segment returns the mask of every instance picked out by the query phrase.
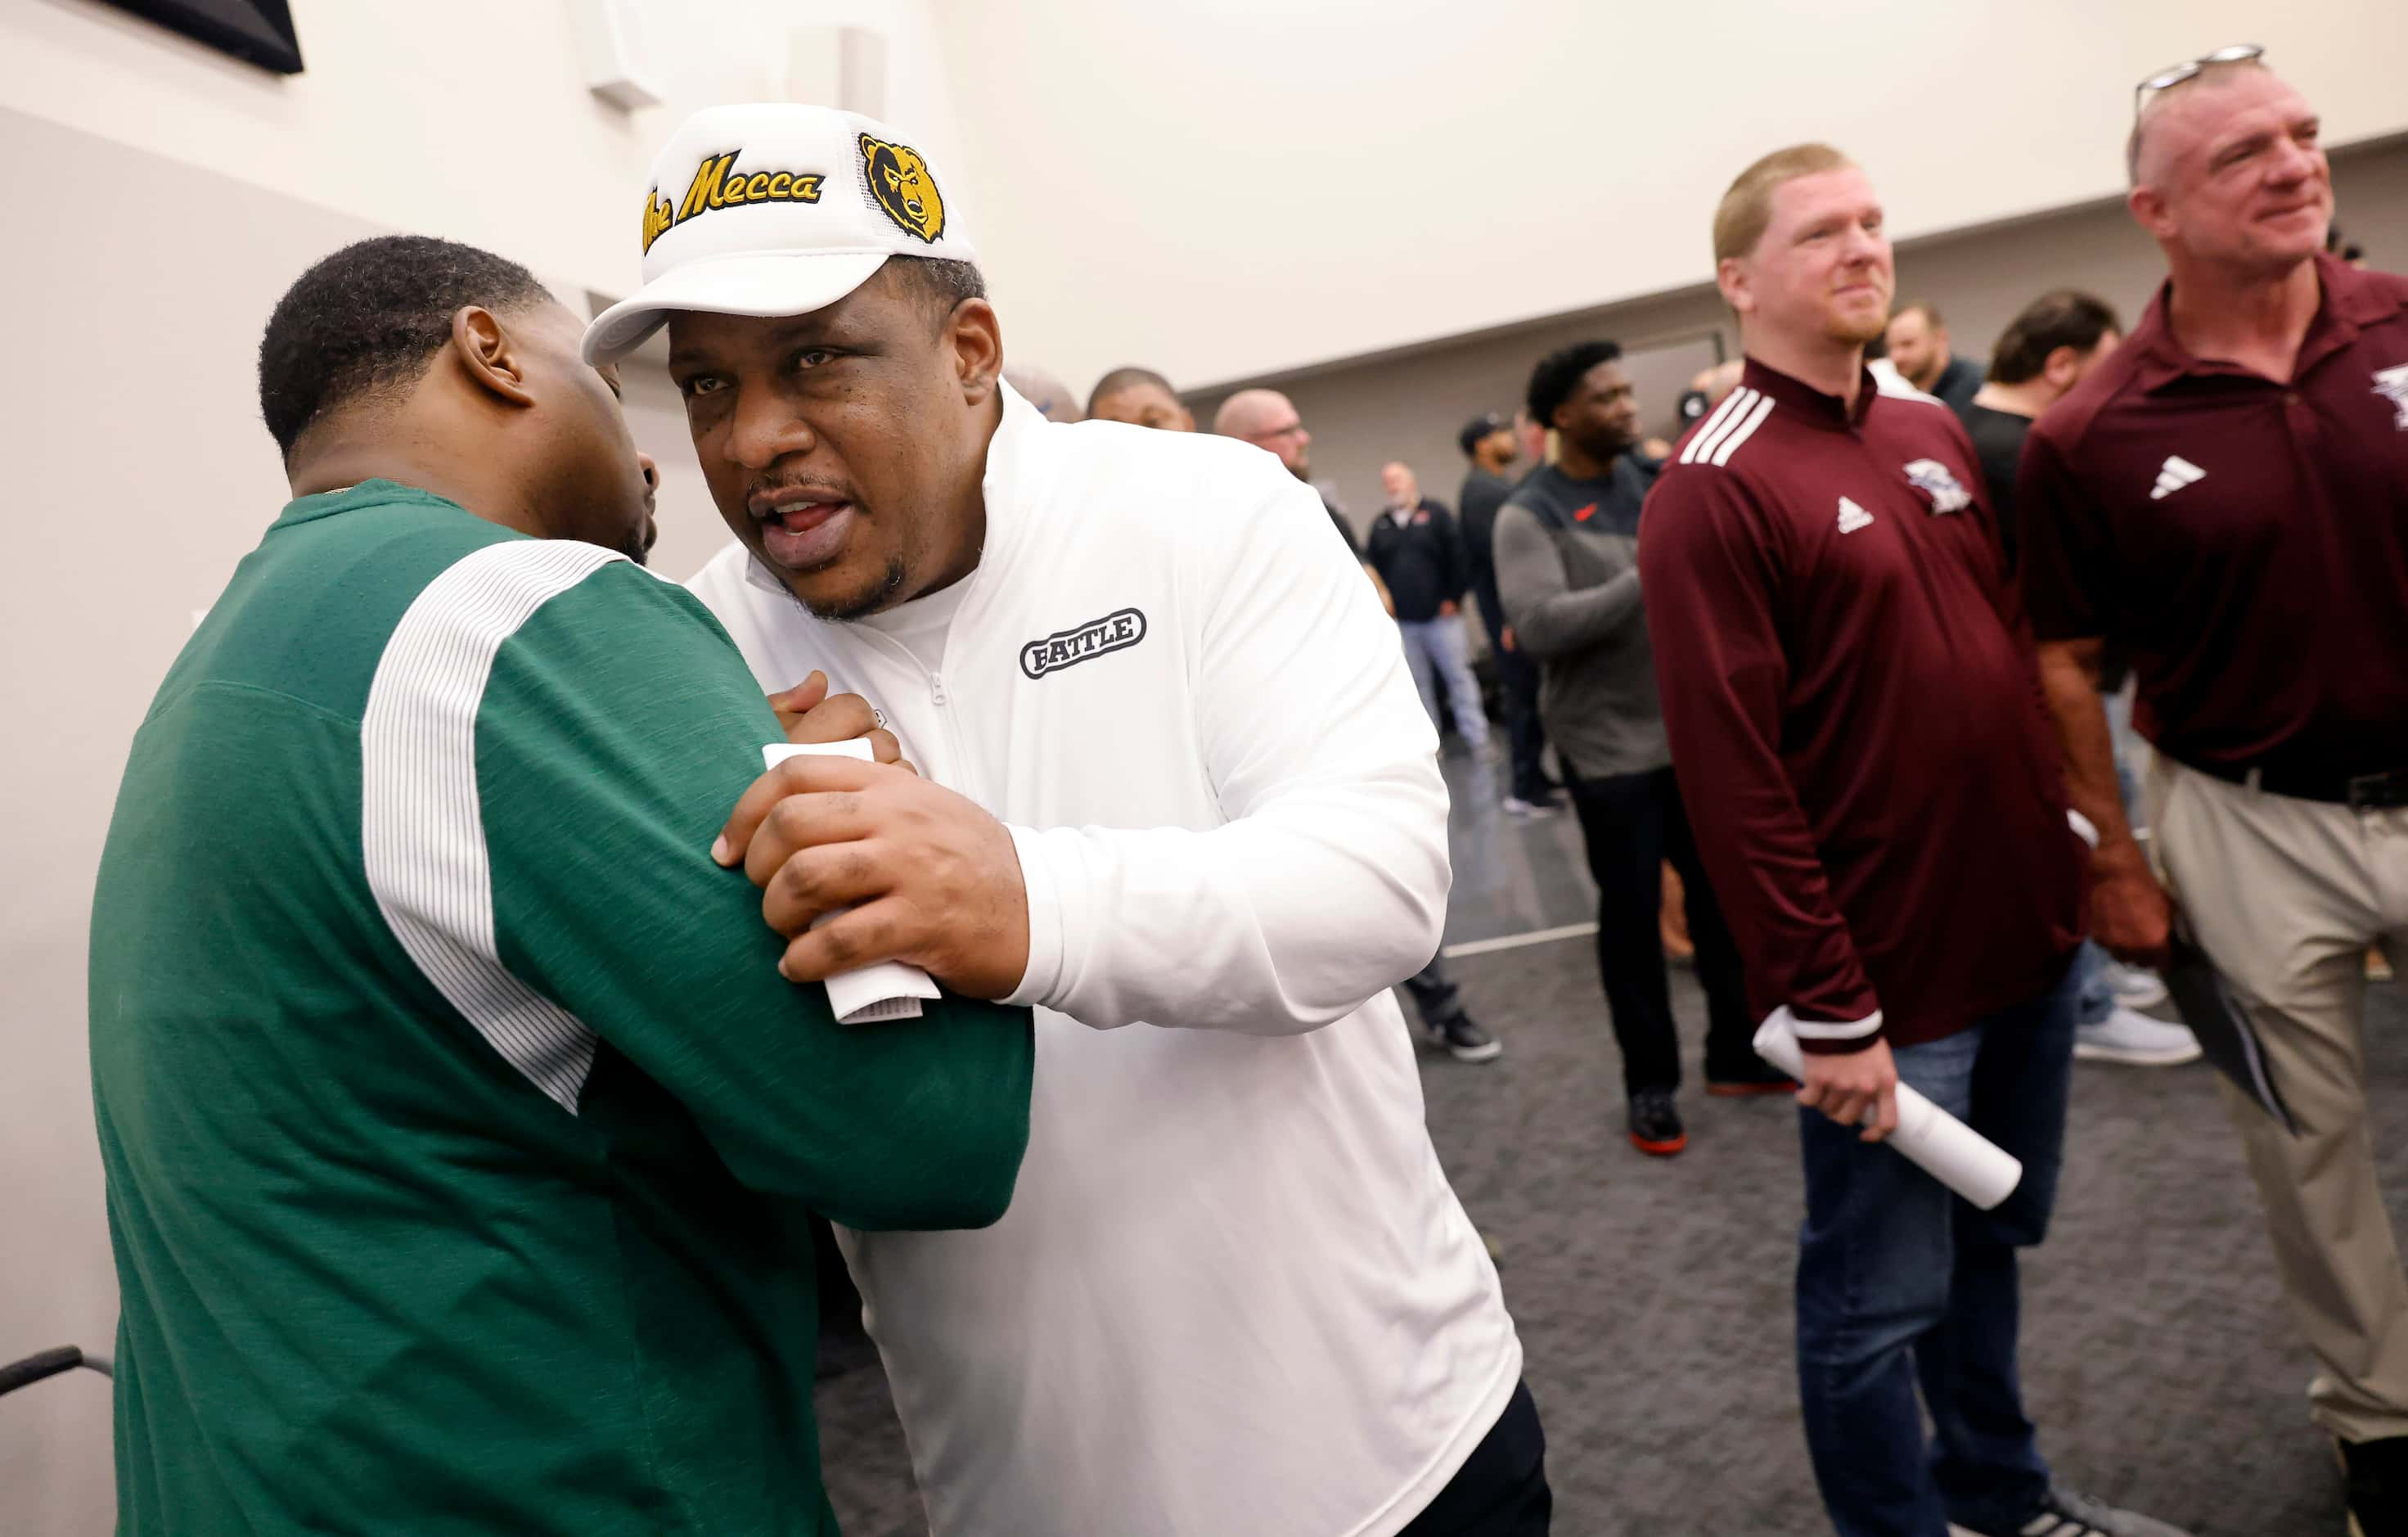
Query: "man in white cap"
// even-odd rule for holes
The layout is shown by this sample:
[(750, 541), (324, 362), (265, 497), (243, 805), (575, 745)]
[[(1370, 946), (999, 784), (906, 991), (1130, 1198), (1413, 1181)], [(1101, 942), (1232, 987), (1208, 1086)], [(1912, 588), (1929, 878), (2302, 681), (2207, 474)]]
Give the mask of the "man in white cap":
[(1534, 1534), (1548, 1525), (1542, 1436), (1493, 1268), (1431, 1149), (1413, 1058), (1389, 990), (1437, 948), (1450, 878), (1436, 742), (1381, 607), (1300, 483), (1270, 454), (1221, 438), (1047, 422), (999, 381), (1003, 344), (947, 180), (906, 135), (830, 108), (720, 108), (689, 119), (659, 158), (646, 207), (643, 288), (588, 331), (588, 360), (618, 358), (664, 323), (703, 472), (738, 540), (693, 583), (764, 680), (820, 671), (877, 705), (923, 774), (842, 759), (798, 760), (764, 778), (731, 815), (721, 855), (753, 874), (796, 982), (894, 957), (969, 996), (1034, 1005), (1039, 1046), (1030, 1148), (1005, 1219), (976, 1235), (844, 1232), (937, 1534)]

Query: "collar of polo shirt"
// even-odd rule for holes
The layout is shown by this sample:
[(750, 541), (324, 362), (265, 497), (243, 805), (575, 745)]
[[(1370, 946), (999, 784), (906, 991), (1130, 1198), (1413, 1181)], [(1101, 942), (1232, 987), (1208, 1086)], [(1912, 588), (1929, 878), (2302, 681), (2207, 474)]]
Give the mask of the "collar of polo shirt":
[[(2357, 338), (2361, 329), (2396, 312), (2399, 303), (2383, 286), (2329, 253), (2315, 254), (2320, 286), (2320, 302), (2293, 366), (2293, 380)], [(2183, 348), (2167, 321), (2172, 279), (2162, 283), (2126, 345), (2133, 349), (2137, 361), (2135, 377), (2144, 390), (2155, 392), (2185, 377), (2224, 375), (2262, 377), (2238, 364), (2223, 360), (2197, 358)]]

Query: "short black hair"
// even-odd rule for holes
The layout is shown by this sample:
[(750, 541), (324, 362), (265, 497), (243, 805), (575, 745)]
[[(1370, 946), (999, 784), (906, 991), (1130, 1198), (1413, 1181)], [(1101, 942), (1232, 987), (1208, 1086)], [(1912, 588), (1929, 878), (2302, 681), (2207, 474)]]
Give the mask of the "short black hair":
[(288, 289), (270, 316), (259, 348), (259, 389), (263, 420), (288, 462), (299, 438), (313, 423), (362, 397), (396, 393), (418, 380), (451, 336), (452, 316), (463, 308), (476, 305), (499, 313), (552, 300), (552, 295), (525, 266), (477, 248), (434, 237), (403, 235), (371, 238), (345, 247), (312, 266)]
[(2004, 384), (2021, 384), (2042, 374), (2049, 355), (2060, 347), (2071, 347), (2085, 355), (2096, 348), (2106, 334), (2123, 329), (2113, 307), (2093, 295), (2071, 289), (2047, 293), (2026, 307), (2007, 326), (1997, 341), (1988, 371), (1988, 380)]
[(1535, 366), (1527, 386), (1526, 406), (1530, 418), (1541, 427), (1553, 427), (1555, 411), (1573, 394), (1582, 380), (1591, 369), (1622, 357), (1622, 347), (1614, 340), (1590, 340), (1569, 346), (1543, 356)]
[(1086, 412), (1091, 417), (1096, 416), (1097, 405), (1106, 397), (1140, 384), (1154, 384), (1177, 400), (1177, 393), (1168, 381), (1157, 372), (1139, 366), (1129, 366), (1113, 369), (1104, 375), (1092, 389), (1087, 400)]
[(1467, 457), (1473, 455), (1480, 444), (1498, 432), (1509, 430), (1511, 424), (1500, 415), (1491, 412), (1470, 420), (1458, 433), (1458, 443), (1461, 452)]
[(889, 257), (884, 266), (912, 288), (939, 325), (965, 301), (988, 298), (988, 288), (981, 269), (973, 263), (956, 260), (897, 255)]

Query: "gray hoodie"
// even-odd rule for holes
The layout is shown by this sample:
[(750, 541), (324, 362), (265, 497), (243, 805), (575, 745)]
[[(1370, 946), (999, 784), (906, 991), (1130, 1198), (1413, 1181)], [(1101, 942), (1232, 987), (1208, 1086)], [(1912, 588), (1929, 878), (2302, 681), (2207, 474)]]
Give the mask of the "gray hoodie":
[(1540, 709), (1547, 735), (1580, 777), (1596, 778), (1656, 770), (1670, 763), (1641, 592), (1636, 558), (1638, 519), (1655, 473), (1625, 453), (1600, 480), (1574, 481), (1551, 465), (1536, 470), (1516, 488), (1496, 519), (1494, 549), (1498, 592), (1518, 649), (1541, 668)]

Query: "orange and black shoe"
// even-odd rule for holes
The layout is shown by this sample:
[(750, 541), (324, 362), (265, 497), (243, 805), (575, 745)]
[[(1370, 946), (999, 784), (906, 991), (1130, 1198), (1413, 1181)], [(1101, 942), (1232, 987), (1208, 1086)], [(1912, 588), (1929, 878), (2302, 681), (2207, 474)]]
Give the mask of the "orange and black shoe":
[(1687, 1139), (1670, 1089), (1644, 1089), (1630, 1094), (1628, 1101), (1628, 1135), (1633, 1145), (1650, 1156), (1669, 1157), (1684, 1150)]
[(1706, 1092), (1711, 1098), (1742, 1098), (1795, 1093), (1800, 1085), (1781, 1070), (1759, 1059), (1753, 1059), (1720, 1071), (1710, 1063), (1706, 1074)]

